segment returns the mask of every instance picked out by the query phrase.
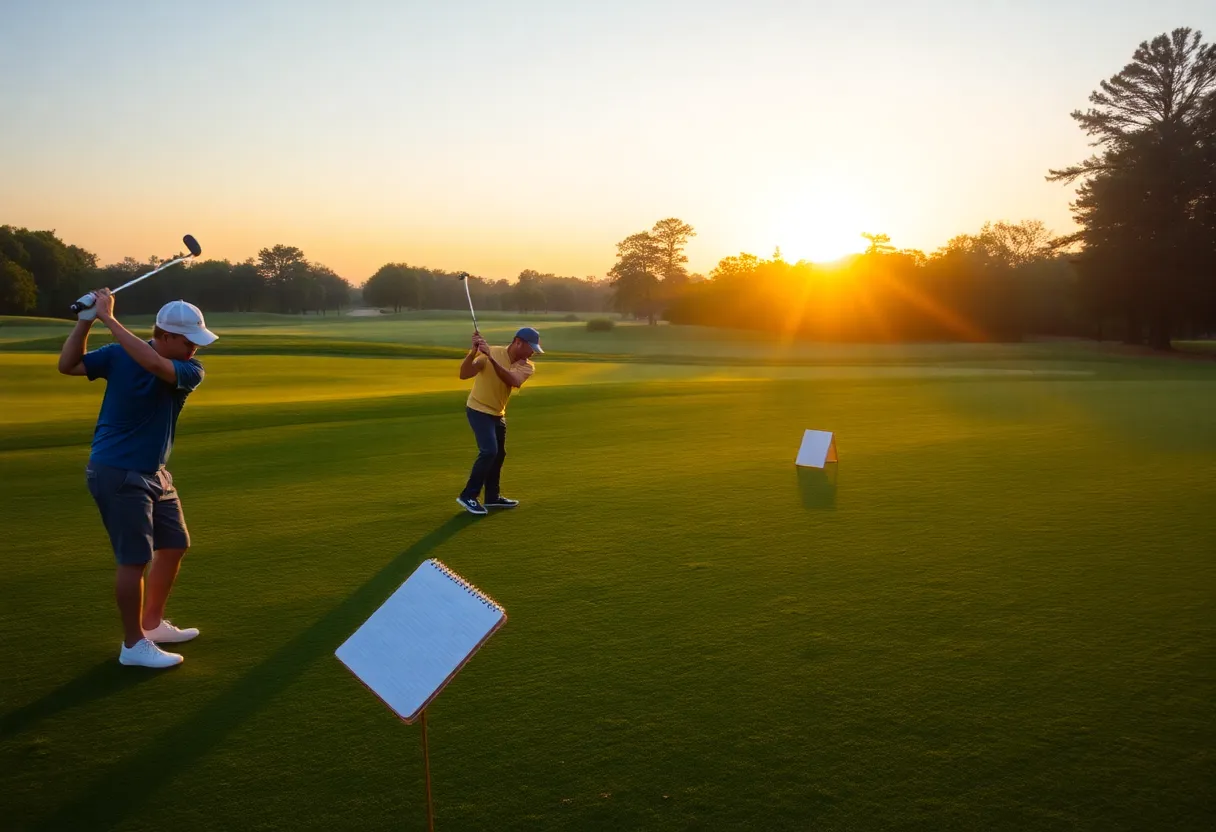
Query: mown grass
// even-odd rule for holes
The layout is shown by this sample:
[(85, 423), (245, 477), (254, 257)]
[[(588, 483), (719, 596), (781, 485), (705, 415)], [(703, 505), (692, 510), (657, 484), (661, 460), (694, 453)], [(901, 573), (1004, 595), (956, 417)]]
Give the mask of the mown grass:
[[(333, 649), (426, 557), (439, 557), (499, 599), (511, 618), (432, 706), (430, 737), (438, 827), (452, 829), (1207, 829), (1212, 805), (1216, 626), (1216, 371), (1205, 363), (1046, 359), (1032, 347), (909, 349), (904, 363), (883, 348), (807, 367), (540, 361), (536, 380), (513, 402), (505, 488), (524, 503), (516, 512), (473, 521), (453, 504), (473, 453), (452, 360), (246, 354), (205, 356), (209, 377), (186, 407), (172, 464), (195, 540), (170, 608), (178, 622), (203, 628), (181, 668), (157, 675), (118, 667), (109, 552), (82, 476), (100, 385), (54, 375), (52, 354), (0, 354), (0, 526), (8, 558), (0, 593), (0, 812), (5, 828), (242, 829), (424, 828), (418, 729), (401, 725), (333, 659)], [(842, 462), (829, 474), (795, 471), (791, 461), (805, 427), (837, 430)]]

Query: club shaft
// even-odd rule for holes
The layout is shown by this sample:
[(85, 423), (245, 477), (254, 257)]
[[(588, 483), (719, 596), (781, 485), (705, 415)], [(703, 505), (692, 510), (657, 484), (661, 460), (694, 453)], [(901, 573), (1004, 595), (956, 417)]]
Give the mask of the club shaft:
[(143, 280), (171, 266), (189, 259), (193, 255), (188, 255), (171, 260), (161, 264), (154, 269), (146, 273), (131, 280), (115, 289), (111, 293), (113, 294), (138, 283)]
[(464, 283), (466, 290), (466, 297), (467, 297), (471, 314), (474, 325), (475, 331), (479, 331), (479, 330), (471, 298), (471, 294), (469, 288), (469, 280), (471, 279), (466, 277), (462, 282)]
[[(131, 280), (111, 291), (112, 295), (136, 284), (145, 279), (181, 262), (194, 258), (196, 256), (193, 252), (165, 262), (150, 271)], [(75, 314), (93, 306), (92, 302), (84, 304), (85, 297), (70, 306), (70, 311)], [(86, 298), (92, 296), (86, 294)], [(197, 248), (197, 242), (194, 247)]]

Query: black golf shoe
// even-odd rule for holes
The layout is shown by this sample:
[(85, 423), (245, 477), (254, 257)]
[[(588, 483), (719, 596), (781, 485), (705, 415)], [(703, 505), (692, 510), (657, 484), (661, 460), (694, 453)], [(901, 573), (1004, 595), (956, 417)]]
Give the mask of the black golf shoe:
[(478, 515), (485, 515), (489, 512), (474, 498), (468, 498), (458, 497), (456, 501), (461, 507), (471, 514)]

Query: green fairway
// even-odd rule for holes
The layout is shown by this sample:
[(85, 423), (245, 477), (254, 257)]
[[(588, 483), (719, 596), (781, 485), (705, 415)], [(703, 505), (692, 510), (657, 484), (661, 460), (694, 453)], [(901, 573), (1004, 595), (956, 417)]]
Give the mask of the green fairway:
[[(588, 332), (585, 321), (569, 321), (565, 315), (541, 314), (520, 315), (494, 312), (483, 315), (479, 327), (491, 342), (507, 343), (522, 321), (540, 327), (547, 360), (620, 360), (656, 363), (866, 365), (946, 364), (952, 366), (981, 364), (985, 367), (1024, 367), (1029, 362), (1046, 361), (1084, 364), (1111, 359), (1086, 342), (1058, 341), (1028, 344), (849, 344), (797, 342), (770, 331), (745, 331), (618, 321), (610, 332)], [(223, 338), (207, 351), (212, 355), (243, 354), (376, 356), (381, 357), (459, 357), (469, 346), (470, 324), (460, 313), (429, 311), (367, 317), (339, 315), (214, 314), (206, 320)], [(41, 352), (57, 350), (73, 324), (65, 320), (0, 316), (0, 352)], [(154, 318), (146, 315), (123, 319), (135, 331), (150, 334)], [(104, 327), (95, 325), (90, 343), (94, 346), (110, 341)], [(1203, 353), (1210, 342), (1179, 342), (1178, 349)]]
[[(537, 357), (538, 374), (512, 403), (504, 490), (521, 508), (478, 520), (454, 505), (474, 454), (456, 362), (470, 325), (455, 315), (309, 321), (214, 316), (208, 323), (241, 349), (202, 356), (209, 377), (185, 407), (171, 464), (194, 541), (168, 609), (177, 623), (202, 629), (180, 668), (160, 673), (120, 667), (111, 553), (82, 475), (103, 384), (58, 376), (43, 343), (66, 335), (65, 323), (0, 324), (0, 529), (7, 558), (0, 593), (0, 828), (139, 830), (425, 828), (419, 729), (400, 723), (339, 664), (332, 652), (426, 557), (438, 558), (497, 598), (510, 618), (428, 710), (437, 828), (442, 830), (1208, 829), (1216, 794), (1216, 362), (1113, 358), (1076, 345), (812, 346), (687, 327), (622, 326), (598, 335), (577, 322), (537, 323), (557, 360)], [(804, 428), (836, 430), (841, 462), (828, 473), (795, 470), (792, 462)], [(510, 337), (516, 318), (485, 322), (491, 340)], [(423, 358), (374, 357), (394, 343)]]

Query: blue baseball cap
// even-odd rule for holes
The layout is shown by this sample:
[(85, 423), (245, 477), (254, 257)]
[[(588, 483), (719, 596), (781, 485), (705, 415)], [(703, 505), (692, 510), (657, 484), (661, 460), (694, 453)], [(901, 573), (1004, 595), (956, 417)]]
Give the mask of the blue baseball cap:
[(515, 337), (528, 343), (536, 353), (544, 354), (544, 350), (540, 347), (540, 336), (538, 331), (531, 327), (523, 327), (516, 332)]

